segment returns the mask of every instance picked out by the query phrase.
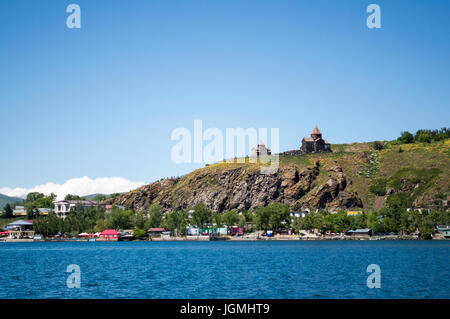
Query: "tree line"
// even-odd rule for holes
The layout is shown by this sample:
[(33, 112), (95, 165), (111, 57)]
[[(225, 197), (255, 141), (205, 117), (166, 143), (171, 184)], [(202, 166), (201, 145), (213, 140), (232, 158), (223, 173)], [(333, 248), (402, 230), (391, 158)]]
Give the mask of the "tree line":
[[(83, 232), (91, 233), (100, 232), (106, 229), (114, 229), (118, 230), (133, 229), (135, 237), (146, 237), (148, 228), (164, 228), (173, 232), (178, 236), (186, 235), (188, 226), (203, 228), (211, 227), (216, 229), (224, 227), (238, 226), (255, 230), (272, 230), (293, 229), (297, 234), (302, 230), (310, 230), (317, 229), (322, 233), (328, 231), (339, 233), (360, 228), (370, 228), (375, 233), (394, 233), (407, 234), (419, 231), (423, 238), (430, 238), (434, 232), (435, 226), (440, 225), (450, 224), (450, 212), (440, 209), (420, 213), (414, 210), (408, 210), (400, 203), (389, 201), (388, 207), (355, 216), (347, 216), (346, 212), (342, 211), (332, 214), (324, 210), (309, 213), (303, 218), (291, 218), (289, 206), (281, 203), (274, 203), (258, 208), (253, 211), (241, 211), (231, 210), (220, 213), (210, 210), (203, 202), (189, 209), (164, 212), (158, 204), (153, 203), (145, 213), (119, 209), (115, 207), (108, 212), (100, 205), (93, 207), (82, 207), (81, 203), (64, 219), (58, 218), (52, 211), (46, 216), (34, 216), (33, 222), (36, 233), (49, 237), (57, 235), (66, 236), (74, 236)], [(49, 207), (54, 195), (46, 196), (30, 193), (27, 197), (25, 206), (27, 210), (36, 207)]]
[(404, 144), (415, 143), (428, 143), (446, 140), (446, 139), (450, 138), (450, 128), (443, 128), (436, 130), (423, 129), (417, 130), (415, 134), (409, 133), (411, 132), (405, 131), (401, 132), (401, 136), (397, 138), (397, 142)]

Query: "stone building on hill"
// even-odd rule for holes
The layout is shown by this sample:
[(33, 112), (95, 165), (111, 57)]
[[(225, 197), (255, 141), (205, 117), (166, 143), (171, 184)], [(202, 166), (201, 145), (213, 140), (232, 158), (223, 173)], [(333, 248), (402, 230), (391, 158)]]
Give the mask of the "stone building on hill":
[(256, 157), (268, 155), (271, 155), (271, 151), (268, 147), (267, 149), (265, 145), (261, 140), (257, 146), (258, 147), (253, 147), (251, 151), (251, 155), (252, 157)]
[(331, 147), (330, 143), (326, 140), (322, 139), (322, 134), (316, 125), (310, 136), (312, 137), (304, 137), (302, 140), (301, 152), (304, 153), (312, 153), (327, 152), (331, 152)]

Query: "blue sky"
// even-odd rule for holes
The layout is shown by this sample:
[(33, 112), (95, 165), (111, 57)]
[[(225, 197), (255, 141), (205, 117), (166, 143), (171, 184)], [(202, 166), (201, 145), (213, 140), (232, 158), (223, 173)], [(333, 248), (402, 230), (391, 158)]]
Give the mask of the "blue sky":
[[(0, 2), (0, 131), (2, 149), (0, 159), (0, 188), (31, 187), (50, 182), (60, 184), (75, 177), (122, 177), (131, 181), (150, 182), (163, 177), (181, 175), (203, 164), (174, 164), (169, 154), (175, 142), (170, 140), (170, 134), (177, 126), (192, 129), (194, 119), (201, 119), (205, 128), (263, 127), (280, 129), (280, 150), (297, 149), (316, 124), (331, 143), (393, 139), (403, 130), (415, 131), (420, 128), (439, 128), (449, 126), (450, 78), (449, 1), (258, 1), (254, 0), (200, 1), (119, 1), (111, 0), (33, 1), (5, 0)], [(71, 2), (81, 6), (82, 29), (68, 29), (66, 8)], [(366, 8), (371, 2), (381, 6), (381, 29), (368, 29)]]

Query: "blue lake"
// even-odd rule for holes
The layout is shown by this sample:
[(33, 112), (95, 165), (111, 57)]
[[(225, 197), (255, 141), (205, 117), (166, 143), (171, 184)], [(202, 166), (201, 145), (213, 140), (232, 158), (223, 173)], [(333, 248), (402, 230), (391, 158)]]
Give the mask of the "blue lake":
[[(204, 298), (450, 298), (450, 241), (272, 241), (256, 242), (122, 242), (0, 243), (0, 265), (1, 281), (0, 298)], [(381, 271), (381, 288), (368, 289), (366, 281), (369, 275), (366, 271), (369, 264), (379, 264)], [(70, 273), (66, 272), (69, 264), (78, 264), (81, 270), (81, 288), (68, 288), (66, 282)]]

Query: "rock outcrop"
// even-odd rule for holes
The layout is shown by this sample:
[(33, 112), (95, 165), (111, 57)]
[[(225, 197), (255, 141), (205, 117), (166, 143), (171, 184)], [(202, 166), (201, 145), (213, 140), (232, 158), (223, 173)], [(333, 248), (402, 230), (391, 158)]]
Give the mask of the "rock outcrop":
[(252, 169), (247, 166), (226, 166), (214, 170), (209, 167), (195, 171), (181, 178), (167, 179), (152, 183), (125, 194), (119, 196), (108, 202), (113, 204), (122, 205), (140, 211), (145, 211), (153, 203), (158, 203), (165, 210), (185, 209), (194, 206), (199, 203), (205, 203), (208, 208), (219, 212), (232, 209), (243, 210), (250, 210), (276, 202), (288, 204), (294, 210), (307, 207), (311, 209), (362, 207), (362, 203), (357, 194), (347, 191), (347, 179), (339, 166), (323, 172), (330, 176), (325, 182), (321, 183), (319, 176), (321, 172), (320, 163), (316, 162), (313, 166), (300, 171), (295, 167), (286, 167), (271, 175), (261, 174), (259, 169)]

